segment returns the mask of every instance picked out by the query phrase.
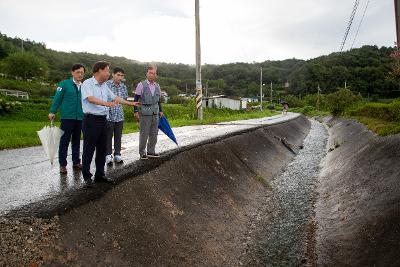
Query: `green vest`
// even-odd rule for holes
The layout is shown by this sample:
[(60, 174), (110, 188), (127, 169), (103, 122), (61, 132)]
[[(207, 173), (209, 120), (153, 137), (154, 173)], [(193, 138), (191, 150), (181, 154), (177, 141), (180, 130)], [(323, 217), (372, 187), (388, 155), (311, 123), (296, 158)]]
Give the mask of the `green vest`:
[(141, 96), (141, 100), (140, 113), (142, 115), (148, 116), (153, 115), (158, 115), (159, 113), (159, 104), (161, 92), (160, 87), (156, 82), (155, 85), (155, 90), (154, 95), (152, 95), (149, 87), (147, 81), (143, 81), (142, 83), (143, 87), (143, 92)]
[(59, 83), (58, 87), (56, 92), (50, 109), (50, 113), (57, 113), (58, 109), (60, 109), (60, 119), (69, 119), (82, 120), (83, 118), (82, 102), (81, 97), (81, 90), (76, 85), (71, 78), (63, 81)]

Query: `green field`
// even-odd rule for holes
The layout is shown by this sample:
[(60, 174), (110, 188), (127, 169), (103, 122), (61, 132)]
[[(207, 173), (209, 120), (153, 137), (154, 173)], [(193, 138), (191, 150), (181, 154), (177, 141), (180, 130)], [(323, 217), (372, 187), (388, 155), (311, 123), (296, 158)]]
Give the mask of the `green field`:
[[(37, 145), (41, 144), (36, 132), (49, 123), (47, 117), (51, 103), (51, 99), (46, 98), (28, 100), (18, 100), (22, 103), (11, 112), (2, 112), (0, 104), (0, 149), (16, 148)], [(400, 100), (399, 99), (384, 103), (374, 103), (358, 102), (344, 110), (343, 116), (347, 118), (354, 118), (366, 125), (369, 129), (382, 136), (400, 133)], [(163, 109), (165, 114), (173, 127), (203, 124), (210, 124), (220, 122), (266, 117), (278, 114), (280, 112), (272, 112), (265, 108), (262, 112), (258, 110), (246, 111), (235, 111), (227, 109), (204, 109), (204, 117), (203, 121), (197, 120), (193, 101), (187, 104), (164, 104)], [(124, 107), (125, 113), (125, 120), (124, 133), (138, 132), (138, 124), (133, 117), (133, 109), (130, 107)], [(308, 116), (325, 116), (330, 115), (330, 111), (324, 110), (318, 111), (315, 106), (308, 105), (296, 108), (290, 108), (290, 111), (302, 113)], [(16, 99), (2, 97), (1, 102), (4, 108), (4, 101), (15, 101)], [(59, 125), (58, 117), (54, 125)], [(275, 108), (280, 111), (280, 105)]]
[[(21, 108), (10, 113), (7, 113), (0, 116), (0, 149), (18, 148), (36, 145), (40, 145), (40, 141), (36, 132), (46, 125), (49, 125), (47, 118), (51, 102), (47, 99), (36, 99), (38, 100), (22, 101)], [(225, 109), (205, 109), (203, 121), (195, 120), (195, 114), (194, 105), (190, 104), (186, 105), (174, 104), (163, 104), (164, 112), (172, 127), (176, 127), (190, 125), (207, 124), (219, 122), (266, 117), (275, 115), (280, 113), (267, 110), (262, 111), (236, 111)], [(124, 133), (138, 132), (138, 124), (133, 118), (133, 110), (129, 107), (125, 107), (125, 118)], [(59, 120), (57, 119), (54, 124), (59, 126)]]
[(346, 116), (353, 118), (356, 118), (360, 122), (364, 124), (371, 130), (378, 134), (378, 135), (383, 136), (400, 133), (400, 99), (399, 99), (386, 103), (369, 103), (357, 105), (353, 107), (347, 111)]
[[(388, 108), (394, 104), (382, 104), (370, 103), (368, 104), (363, 104), (356, 107), (352, 107), (355, 109), (346, 111), (344, 117), (350, 119), (355, 119), (359, 122), (365, 125), (367, 128), (380, 136), (385, 136), (400, 133), (400, 120), (390, 116), (394, 112), (386, 112)], [(307, 116), (312, 117), (322, 117), (326, 116), (331, 115), (329, 111), (318, 111), (314, 108), (306, 107), (304, 108), (294, 108), (290, 111), (294, 112), (302, 113)], [(397, 117), (400, 113), (399, 108), (396, 112), (398, 113)], [(375, 108), (371, 108), (372, 105)], [(377, 105), (380, 108), (376, 108)]]

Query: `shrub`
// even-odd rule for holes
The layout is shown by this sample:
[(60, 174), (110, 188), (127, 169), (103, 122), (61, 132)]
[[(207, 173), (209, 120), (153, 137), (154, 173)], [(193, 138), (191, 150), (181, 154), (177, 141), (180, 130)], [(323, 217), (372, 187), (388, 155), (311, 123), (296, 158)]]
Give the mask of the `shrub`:
[(368, 103), (361, 105), (356, 106), (353, 110), (349, 110), (349, 114), (355, 116), (360, 116), (374, 118), (383, 120), (388, 121), (400, 121), (400, 101), (396, 100), (389, 104), (379, 103)]
[(19, 90), (24, 91), (29, 93), (30, 97), (33, 96), (50, 96), (54, 95), (55, 91), (55, 86), (53, 85), (41, 84), (40, 82), (34, 81), (28, 82), (28, 81), (0, 78), (0, 88), (4, 89)]
[(190, 100), (189, 98), (185, 97), (176, 96), (172, 96), (168, 101), (169, 104), (187, 104)]
[(361, 96), (357, 95), (356, 95), (351, 91), (348, 89), (339, 89), (339, 90), (326, 96), (326, 100), (328, 109), (333, 115), (343, 115), (346, 109), (350, 108), (351, 106), (360, 102), (361, 102), (362, 98)]
[(11, 101), (1, 96), (0, 97), (0, 114), (1, 116), (7, 113), (11, 113), (20, 109), (22, 105), (21, 102), (17, 101)]
[[(319, 110), (328, 110), (328, 107), (326, 95), (322, 94), (321, 93), (318, 97), (318, 94), (309, 94), (311, 95), (307, 95), (303, 98), (304, 106), (311, 106), (315, 107)], [(319, 97), (319, 101), (318, 99)]]
[(304, 107), (305, 105), (305, 103), (299, 98), (293, 95), (287, 95), (285, 98), (285, 102), (287, 102), (290, 108), (291, 107)]
[(8, 57), (4, 59), (4, 68), (7, 74), (20, 77), (27, 79), (28, 78), (43, 78), (46, 76), (48, 68), (47, 63), (43, 59), (38, 57), (32, 53), (26, 52), (19, 52), (8, 55)]

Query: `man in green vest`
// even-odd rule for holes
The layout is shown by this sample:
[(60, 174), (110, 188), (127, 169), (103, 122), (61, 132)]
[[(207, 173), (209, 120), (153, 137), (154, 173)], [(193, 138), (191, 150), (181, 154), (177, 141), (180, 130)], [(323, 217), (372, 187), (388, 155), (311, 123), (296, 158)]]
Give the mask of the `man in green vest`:
[(48, 117), (52, 122), (55, 118), (55, 115), (60, 108), (61, 129), (65, 132), (60, 139), (59, 150), (59, 155), (60, 173), (64, 174), (67, 173), (67, 156), (69, 144), (71, 140), (72, 150), (73, 169), (82, 169), (80, 154), (80, 140), (82, 128), (82, 122), (83, 116), (81, 96), (81, 86), (85, 71), (85, 66), (81, 64), (74, 64), (71, 69), (72, 78), (61, 81), (59, 84), (54, 97), (52, 103)]
[(141, 106), (139, 111), (137, 106), (134, 107), (134, 116), (140, 123), (139, 148), (140, 159), (145, 160), (149, 158), (158, 158), (159, 154), (156, 153), (155, 148), (157, 142), (158, 128), (159, 117), (163, 116), (160, 100), (161, 92), (159, 84), (155, 82), (157, 75), (157, 68), (154, 66), (150, 66), (147, 71), (146, 80), (139, 83), (136, 88), (134, 102), (138, 102), (140, 99)]

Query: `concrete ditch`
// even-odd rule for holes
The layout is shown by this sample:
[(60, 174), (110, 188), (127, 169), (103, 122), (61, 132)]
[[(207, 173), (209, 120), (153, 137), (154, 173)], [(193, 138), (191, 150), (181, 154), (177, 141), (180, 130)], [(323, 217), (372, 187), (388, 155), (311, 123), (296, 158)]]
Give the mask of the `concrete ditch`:
[[(0, 220), (2, 242), (0, 266), (26, 265), (33, 262), (48, 266), (301, 266), (398, 266), (400, 231), (399, 227), (400, 135), (379, 138), (354, 121), (326, 119), (323, 124), (302, 116), (284, 123), (242, 132), (167, 155), (153, 166), (135, 166), (144, 170), (123, 174), (124, 179), (115, 187), (101, 189), (81, 202), (67, 207), (57, 206), (40, 215), (40, 205), (11, 214), (9, 218)], [(15, 228), (28, 229), (29, 236), (22, 232), (17, 243), (33, 251), (29, 259), (23, 259), (23, 252), (12, 250), (14, 240), (7, 238), (18, 232)], [(15, 222), (14, 217), (28, 214), (47, 217), (48, 219), (24, 218)], [(39, 239), (32, 236), (36, 229)]]
[(317, 265), (324, 266), (400, 266), (400, 203), (400, 134), (381, 138), (375, 135), (364, 126), (354, 121), (331, 118), (324, 121), (329, 127), (328, 154), (323, 163), (319, 179), (318, 192), (319, 196), (316, 206), (316, 221), (318, 226), (316, 232), (316, 253), (318, 257)]
[(240, 265), (240, 256), (243, 250), (247, 231), (247, 226), (263, 204), (260, 199), (271, 192), (270, 181), (295, 155), (273, 136), (283, 136), (290, 144), (301, 145), (311, 125), (306, 118), (300, 117), (289, 122), (260, 129), (227, 138), (216, 143), (206, 145), (182, 152), (152, 171), (125, 181), (105, 194), (102, 198), (74, 209), (60, 217), (61, 233), (61, 240), (63, 251), (69, 251), (73, 256), (68, 264), (126, 266), (130, 265), (147, 266), (153, 265), (181, 266), (204, 265), (202, 266)]

